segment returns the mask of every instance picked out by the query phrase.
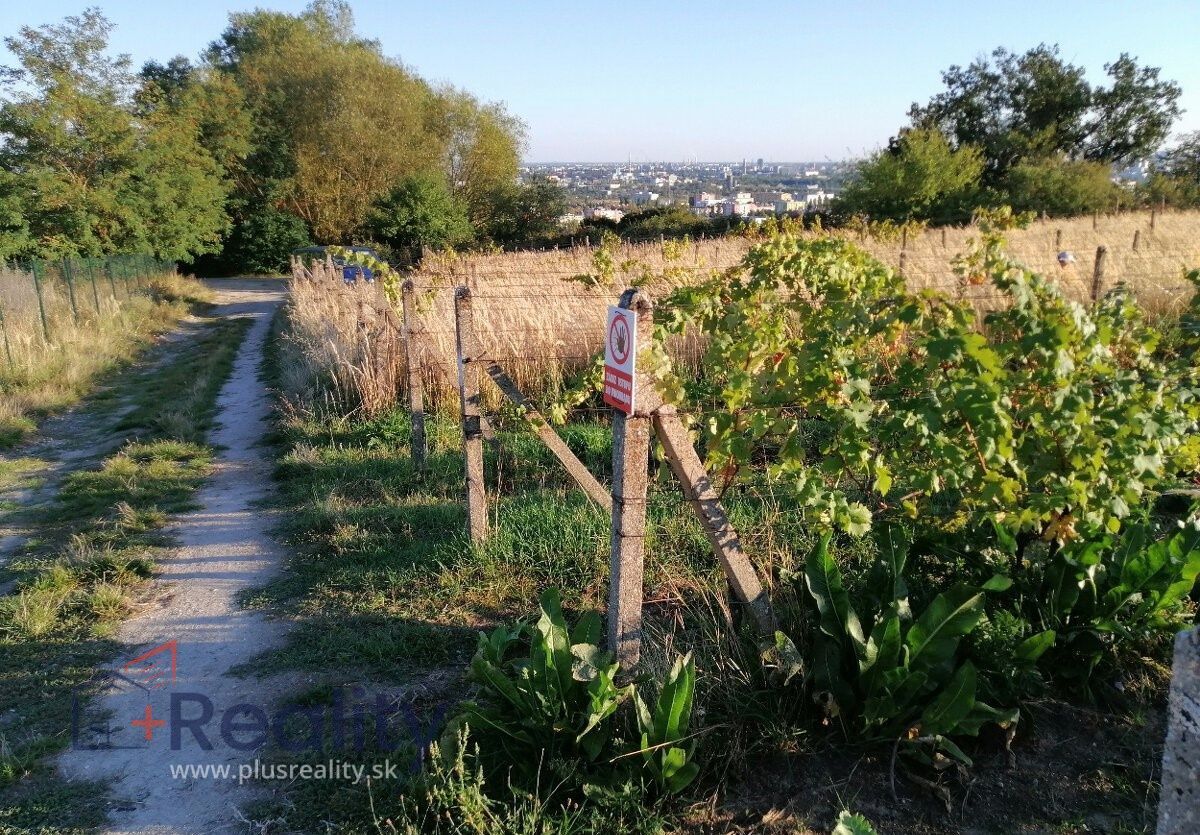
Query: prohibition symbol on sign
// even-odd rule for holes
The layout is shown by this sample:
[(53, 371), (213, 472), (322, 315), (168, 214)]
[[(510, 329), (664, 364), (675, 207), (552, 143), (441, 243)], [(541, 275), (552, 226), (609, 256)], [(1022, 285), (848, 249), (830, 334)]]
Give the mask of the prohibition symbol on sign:
[(616, 365), (623, 366), (628, 362), (632, 344), (626, 319), (622, 316), (612, 318), (609, 330), (609, 340), (612, 356)]
[(633, 414), (635, 385), (636, 322), (635, 313), (630, 310), (614, 306), (609, 308), (605, 360), (603, 396), (606, 403), (625, 414)]

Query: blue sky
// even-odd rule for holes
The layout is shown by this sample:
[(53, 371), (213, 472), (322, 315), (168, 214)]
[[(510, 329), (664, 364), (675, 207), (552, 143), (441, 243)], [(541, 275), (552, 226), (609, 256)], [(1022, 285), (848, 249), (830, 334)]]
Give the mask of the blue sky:
[[(353, 4), (359, 29), (430, 81), (453, 83), (487, 99), (502, 101), (528, 124), (527, 160), (840, 159), (877, 148), (904, 122), (908, 106), (937, 92), (941, 70), (999, 46), (1022, 51), (1040, 42), (1060, 43), (1064, 57), (1087, 68), (1093, 82), (1101, 78), (1103, 64), (1125, 50), (1182, 84), (1187, 112), (1177, 130), (1200, 130), (1200, 4), (1196, 0), (988, 2), (718, 2), (708, 0), (587, 3), (442, 0), (357, 0)], [(196, 54), (223, 29), (229, 12), (257, 5), (296, 12), (306, 2), (206, 0), (109, 0), (97, 3), (117, 26), (112, 47), (136, 60)], [(43, 0), (35, 5), (6, 0), (0, 5), (0, 34), (78, 13), (88, 1)]]

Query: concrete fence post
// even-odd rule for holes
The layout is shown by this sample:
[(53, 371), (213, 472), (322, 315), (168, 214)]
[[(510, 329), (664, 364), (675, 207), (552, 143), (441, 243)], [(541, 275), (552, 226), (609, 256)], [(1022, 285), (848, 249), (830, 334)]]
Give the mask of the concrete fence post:
[(412, 280), (408, 279), (402, 285), (402, 327), (401, 331), (405, 357), (405, 364), (411, 422), (410, 453), (414, 467), (419, 474), (425, 472), (427, 464), (427, 446), (422, 376), (419, 361), (419, 351), (416, 345), (414, 322), (416, 317), (415, 302), (415, 288)]
[[(634, 413), (630, 415), (613, 411), (613, 475), (609, 595), (607, 631), (608, 645), (623, 669), (627, 671), (636, 666), (640, 658), (649, 458), (651, 420), (648, 411), (650, 382), (639, 372), (635, 378)], [(639, 341), (649, 339), (653, 331), (653, 308), (650, 299), (637, 290), (628, 290), (622, 296), (619, 306), (636, 311), (636, 333)]]
[(1097, 301), (1101, 296), (1104, 282), (1107, 252), (1107, 248), (1102, 245), (1097, 248), (1095, 259), (1091, 291), (1091, 298), (1093, 302)]
[(1157, 835), (1193, 835), (1200, 831), (1200, 626), (1178, 634), (1176, 639), (1169, 698), (1168, 729), (1163, 756)]
[(481, 425), (479, 355), (474, 336), (472, 298), (470, 288), (461, 285), (455, 292), (455, 316), (458, 382), (465, 468), (465, 484), (468, 533), (472, 542), (480, 542), (485, 538), (487, 529), (487, 503), (484, 478), (483, 437)]

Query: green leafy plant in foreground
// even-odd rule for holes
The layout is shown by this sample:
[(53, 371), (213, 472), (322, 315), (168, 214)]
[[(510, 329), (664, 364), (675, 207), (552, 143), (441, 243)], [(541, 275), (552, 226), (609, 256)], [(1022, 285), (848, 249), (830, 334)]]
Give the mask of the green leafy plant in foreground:
[(1045, 667), (1053, 676), (1073, 684), (1086, 684), (1098, 664), (1122, 644), (1144, 644), (1155, 636), (1170, 635), (1185, 626), (1190, 613), (1184, 605), (1200, 574), (1200, 521), (1194, 516), (1180, 523), (1182, 529), (1162, 531), (1147, 513), (1124, 528), (1120, 535), (1110, 535), (1051, 549), (1044, 559), (1031, 562), (1020, 582), (1026, 593), (1021, 595), (1028, 619), (1044, 628), (1038, 635), (1050, 636), (1046, 644)]
[[(594, 762), (609, 745), (613, 729), (609, 720), (631, 692), (614, 684), (618, 667), (609, 654), (597, 649), (602, 630), (599, 616), (592, 611), (583, 615), (572, 631), (567, 628), (557, 592), (551, 589), (541, 594), (539, 621), (530, 627), (498, 627), (489, 635), (481, 635), (471, 667), (471, 678), (479, 684), (484, 702), (463, 704), (463, 716), (470, 726), (492, 739), (508, 761), (522, 767), (537, 766), (542, 752), (552, 757), (571, 756)], [(530, 640), (528, 657), (513, 658), (513, 652), (523, 636)]]
[[(909, 289), (903, 277), (843, 239), (779, 236), (751, 248), (743, 268), (679, 290), (659, 304), (659, 351), (668, 334), (693, 334), (706, 340), (705, 373), (696, 380), (666, 379), (659, 388), (666, 400), (683, 400), (687, 412), (698, 415), (710, 469), (731, 481), (765, 463), (769, 476), (790, 490), (811, 523), (861, 536), (877, 521), (904, 521), (941, 533), (996, 524), (1026, 544), (1043, 536), (1061, 542), (1119, 530), (1122, 522), (1151, 492), (1196, 462), (1186, 446), (1200, 416), (1194, 368), (1155, 355), (1159, 334), (1145, 322), (1130, 295), (1119, 286), (1090, 308), (1067, 299), (1053, 281), (1009, 259), (1003, 248), (1004, 214), (981, 220), (982, 238), (958, 263), (961, 296)], [(981, 319), (970, 299), (979, 288), (1000, 304)]]
[(960, 641), (973, 632), (984, 615), (984, 594), (1007, 587), (1005, 578), (996, 578), (980, 589), (963, 584), (937, 595), (920, 614), (911, 613), (903, 574), (908, 545), (897, 537), (882, 537), (879, 580), (883, 587), (881, 608), (873, 612), (864, 628), (847, 592), (840, 569), (829, 550), (830, 534), (825, 534), (807, 558), (803, 581), (818, 611), (818, 629), (812, 641), (809, 682), (814, 697), (828, 715), (862, 736), (928, 743), (968, 764), (970, 760), (949, 738), (956, 735), (974, 736), (988, 722), (1010, 730), (1019, 718), (1017, 709), (996, 709), (977, 698), (978, 672), (970, 660), (960, 659)]
[(680, 792), (699, 775), (699, 767), (693, 760), (694, 744), (683, 744), (688, 737), (695, 683), (695, 668), (693, 658), (689, 654), (676, 660), (663, 685), (653, 712), (635, 692), (641, 751), (645, 763), (661, 786), (670, 793)]
[[(480, 637), (477, 652), (471, 664), (471, 678), (480, 686), (476, 700), (463, 703), (451, 729), (467, 725), (485, 760), (499, 767), (510, 766), (531, 785), (545, 764), (569, 759), (591, 768), (590, 782), (610, 783), (632, 763), (641, 761), (665, 792), (679, 792), (700, 773), (692, 758), (693, 747), (687, 743), (695, 683), (695, 665), (690, 656), (677, 660), (669, 673), (652, 708), (638, 695), (633, 684), (617, 686), (618, 666), (609, 654), (598, 649), (602, 624), (596, 612), (584, 613), (572, 629), (567, 625), (556, 589), (542, 593), (537, 623), (511, 628), (502, 626)], [(618, 711), (630, 699), (635, 700), (640, 745), (631, 743)], [(528, 641), (527, 655), (518, 651)]]

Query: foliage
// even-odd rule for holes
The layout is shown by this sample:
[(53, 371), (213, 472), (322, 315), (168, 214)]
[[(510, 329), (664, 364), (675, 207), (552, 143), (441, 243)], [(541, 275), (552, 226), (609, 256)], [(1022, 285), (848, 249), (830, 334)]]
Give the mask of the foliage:
[[(462, 703), (458, 716), (448, 726), (453, 734), (465, 723), (491, 768), (512, 767), (528, 787), (534, 785), (540, 768), (564, 760), (592, 766), (589, 782), (607, 784), (615, 782), (638, 757), (664, 792), (678, 793), (695, 779), (700, 770), (691, 757), (695, 746), (688, 743), (695, 682), (695, 666), (690, 656), (678, 659), (667, 676), (653, 705), (646, 704), (633, 685), (616, 685), (618, 667), (609, 653), (598, 650), (602, 621), (594, 611), (583, 614), (572, 629), (567, 626), (556, 591), (550, 588), (540, 596), (540, 616), (536, 624), (511, 629), (501, 626), (488, 635), (480, 635), (477, 652), (471, 664), (471, 677), (479, 686), (478, 701)], [(620, 707), (632, 698), (636, 706), (637, 734), (628, 734), (617, 714)], [(513, 655), (524, 638), (529, 641), (528, 654)], [(640, 740), (639, 745), (626, 742), (627, 737)]]
[[(567, 628), (556, 591), (548, 590), (540, 596), (541, 615), (535, 626), (512, 629), (500, 626), (489, 635), (481, 635), (471, 670), (472, 679), (481, 686), (480, 703), (464, 702), (462, 717), (482, 740), (485, 751), (526, 772), (537, 768), (543, 753), (550, 758), (575, 757), (594, 763), (609, 747), (612, 737), (612, 717), (631, 692), (614, 684), (617, 668), (610, 655), (597, 649), (601, 633), (601, 620), (593, 611), (584, 615), (572, 630)], [(524, 636), (530, 641), (528, 656), (514, 659), (511, 654)]]
[(558, 229), (558, 220), (566, 209), (565, 193), (561, 187), (547, 180), (538, 178), (524, 184), (506, 184), (495, 189), (492, 198), (494, 206), (493, 214), (483, 230), (493, 241), (505, 245), (531, 242), (541, 238), (548, 238)]
[(339, 2), (315, 2), (298, 16), (263, 10), (232, 14), (229, 27), (209, 49), (205, 60), (219, 73), (232, 79), (241, 92), (254, 127), (251, 150), (239, 180), (239, 201), (267, 200), (304, 220), (322, 243), (346, 243), (361, 226), (371, 206), (408, 177), (420, 175), (446, 177), (473, 212), (480, 211), (481, 197), (514, 178), (522, 126), (497, 105), (483, 106), (461, 91), (436, 91), (400, 63), (383, 55), (379, 43), (356, 36), (350, 6)]
[(952, 66), (941, 75), (946, 89), (924, 105), (913, 105), (909, 113), (913, 126), (939, 130), (958, 147), (971, 146), (979, 148), (986, 162), (984, 185), (995, 186), (1012, 167), (1022, 161), (1062, 155), (1107, 163), (1125, 163), (1149, 157), (1168, 136), (1171, 126), (1180, 113), (1178, 102), (1181, 90), (1175, 82), (1159, 79), (1159, 69), (1138, 66), (1136, 60), (1124, 54), (1104, 68), (1112, 83), (1107, 87), (1089, 85), (1082, 68), (1063, 61), (1058, 47), (1042, 44), (1020, 55), (1001, 48), (965, 67)]
[(1123, 194), (1123, 190), (1112, 181), (1110, 165), (1096, 162), (1049, 158), (1018, 162), (1005, 176), (1002, 188), (1005, 200), (1015, 209), (1022, 211), (1044, 212), (1057, 216), (1068, 216), (1110, 210)]
[(863, 214), (883, 218), (958, 221), (969, 217), (984, 163), (981, 153), (971, 145), (953, 149), (939, 131), (927, 129), (905, 130), (891, 148), (880, 151), (857, 165), (853, 176), (839, 196), (835, 210), (848, 214)]
[(437, 249), (459, 245), (470, 240), (473, 233), (464, 205), (452, 195), (442, 179), (426, 174), (408, 177), (381, 198), (376, 201), (366, 219), (366, 230), (372, 239), (398, 249), (420, 249), (425, 246)]
[[(1196, 396), (1184, 373), (1153, 356), (1158, 334), (1144, 323), (1132, 299), (1119, 287), (1089, 311), (1065, 299), (1053, 283), (1005, 257), (1002, 235), (984, 218), (984, 239), (958, 266), (965, 288), (989, 284), (1008, 303), (979, 321), (972, 305), (931, 292), (911, 293), (902, 278), (843, 240), (781, 237), (750, 250), (746, 270), (678, 291), (663, 309), (663, 328), (674, 333), (694, 328), (708, 338), (705, 378), (686, 386), (690, 410), (700, 411), (710, 467), (732, 479), (762, 450), (769, 450), (769, 475), (786, 484), (810, 520), (861, 536), (875, 518), (908, 518), (941, 530), (996, 524), (1019, 536), (1064, 541), (1120, 529), (1121, 520), (1157, 485), (1172, 477), (1196, 417)], [(667, 383), (664, 394), (676, 400), (678, 383)]]
[(671, 793), (679, 793), (698, 776), (699, 768), (692, 759), (694, 744), (682, 744), (687, 740), (695, 682), (695, 666), (690, 654), (676, 660), (662, 686), (653, 710), (635, 693), (641, 753), (647, 766), (661, 787)]
[(804, 582), (819, 611), (819, 629), (812, 644), (808, 665), (814, 697), (830, 717), (837, 717), (863, 735), (930, 744), (969, 764), (969, 759), (948, 739), (952, 735), (975, 735), (986, 722), (1009, 728), (1017, 721), (1017, 710), (998, 710), (977, 699), (977, 671), (972, 662), (958, 659), (959, 643), (975, 629), (983, 616), (985, 591), (1004, 586), (994, 581), (981, 589), (962, 584), (936, 596), (918, 616), (910, 611), (904, 572), (908, 546), (894, 529), (883, 529), (874, 598), (877, 606), (862, 623), (851, 602), (838, 566), (829, 551), (830, 535), (824, 535), (805, 563)]
[(853, 813), (848, 810), (843, 810), (839, 816), (831, 835), (877, 835), (876, 831), (867, 819), (861, 815)]
[(309, 245), (311, 240), (306, 224), (296, 216), (265, 205), (257, 207), (239, 219), (228, 238), (221, 258), (226, 269), (253, 274), (278, 274), (287, 268), (289, 256), (295, 249)]
[(1155, 203), (1162, 199), (1173, 205), (1190, 206), (1200, 204), (1200, 130), (1186, 135), (1159, 159), (1153, 171), (1148, 185), (1149, 197)]
[(4, 42), (21, 66), (3, 70), (5, 90), (0, 109), (0, 171), (7, 173), (0, 183), (7, 217), (0, 217), (7, 234), (3, 247), (10, 252), (51, 256), (146, 252), (172, 260), (214, 250), (227, 221), (223, 206), (229, 187), (223, 168), (201, 142), (201, 125), (192, 112), (157, 106), (157, 88), (138, 90), (126, 57), (112, 58), (105, 54), (112, 25), (94, 8), (56, 25), (24, 29)]
[(1114, 651), (1123, 646), (1145, 646), (1157, 635), (1172, 635), (1187, 622), (1189, 613), (1180, 609), (1200, 575), (1200, 522), (1193, 518), (1182, 524), (1182, 530), (1165, 530), (1144, 512), (1137, 520), (1125, 526), (1119, 535), (1108, 535), (1051, 549), (1043, 558), (1028, 561), (1028, 576), (1020, 576), (1025, 612), (1042, 636), (1051, 636), (1046, 643), (1045, 670), (1055, 678), (1070, 684), (1086, 684), (1094, 669), (1104, 660), (1115, 661)]

